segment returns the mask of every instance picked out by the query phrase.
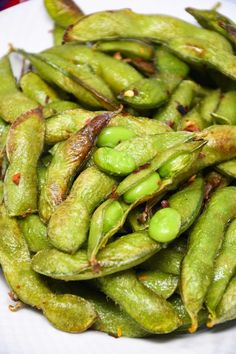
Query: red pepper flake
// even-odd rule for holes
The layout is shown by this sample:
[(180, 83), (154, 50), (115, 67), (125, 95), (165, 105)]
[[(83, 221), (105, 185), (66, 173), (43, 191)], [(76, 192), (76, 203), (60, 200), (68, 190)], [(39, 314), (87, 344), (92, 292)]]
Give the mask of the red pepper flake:
[(205, 154), (201, 152), (198, 154), (198, 159), (202, 159), (205, 158)]
[(101, 269), (101, 267), (98, 261), (96, 259), (92, 261), (91, 260), (92, 271), (95, 273), (100, 273)]
[(196, 123), (192, 122), (188, 122), (186, 125), (186, 128), (185, 126), (184, 131), (195, 132), (199, 132), (200, 130), (198, 126), (197, 127)]
[(21, 173), (15, 173), (17, 174), (13, 175), (12, 180), (14, 184), (19, 185), (21, 177)]

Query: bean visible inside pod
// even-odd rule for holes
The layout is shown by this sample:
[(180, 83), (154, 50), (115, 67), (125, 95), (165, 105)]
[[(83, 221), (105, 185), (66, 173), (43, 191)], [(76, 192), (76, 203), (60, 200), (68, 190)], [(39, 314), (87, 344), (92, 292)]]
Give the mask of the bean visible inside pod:
[(104, 129), (103, 130), (99, 135), (97, 141), (97, 146), (100, 147), (114, 147), (123, 141), (128, 140), (136, 136), (132, 131), (125, 127), (120, 127), (116, 126), (118, 127), (108, 127)]
[(159, 242), (169, 242), (175, 239), (178, 235), (180, 230), (181, 224), (181, 216), (175, 209), (171, 208), (165, 208), (156, 212), (150, 221), (149, 232), (150, 237)]

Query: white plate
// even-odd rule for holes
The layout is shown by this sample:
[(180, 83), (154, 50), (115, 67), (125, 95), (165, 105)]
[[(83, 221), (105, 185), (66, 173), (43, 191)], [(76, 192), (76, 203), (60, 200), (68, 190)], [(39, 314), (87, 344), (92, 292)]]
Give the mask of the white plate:
[[(129, 339), (125, 338), (115, 339), (105, 334), (89, 331), (82, 334), (74, 335), (61, 332), (53, 328), (40, 313), (29, 308), (25, 308), (16, 313), (12, 313), (7, 309), (10, 302), (8, 295), (9, 289), (0, 273), (0, 354), (72, 354), (76, 353), (87, 354), (150, 354), (154, 353), (163, 354), (173, 353), (178, 354), (235, 354), (236, 325), (232, 323), (211, 330), (201, 331), (193, 335), (161, 336), (156, 339)], [(39, 51), (51, 45), (51, 37), (49, 31), (53, 27), (44, 9), (42, 0), (32, 0), (4, 11), (0, 13), (0, 55), (5, 54), (8, 48), (8, 44), (12, 43), (16, 47), (21, 47), (31, 51)], [(177, 16), (192, 22), (192, 17), (183, 11), (186, 6), (194, 6), (200, 8), (209, 8), (215, 4), (217, 0), (112, 0), (76, 0), (83, 10), (87, 13), (100, 10), (128, 7), (144, 13), (164, 13)], [(232, 17), (236, 20), (236, 4), (223, 1), (221, 12)]]

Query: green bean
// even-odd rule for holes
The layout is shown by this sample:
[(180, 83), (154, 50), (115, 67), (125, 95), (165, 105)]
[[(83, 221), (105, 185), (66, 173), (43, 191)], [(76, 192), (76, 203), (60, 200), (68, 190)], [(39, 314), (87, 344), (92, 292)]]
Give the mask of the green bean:
[(50, 48), (43, 53), (51, 53), (59, 56), (68, 60), (75, 64), (80, 65), (89, 64), (95, 73), (101, 77), (109, 86), (116, 95), (121, 91), (125, 89), (133, 83), (141, 79), (142, 79), (142, 75), (136, 70), (128, 64), (121, 61), (113, 58), (108, 55), (94, 51), (93, 49), (85, 46), (74, 44), (64, 44), (66, 45)]
[(224, 175), (228, 176), (229, 177), (236, 178), (236, 160), (234, 159), (229, 161), (228, 161), (220, 164), (216, 167), (218, 171)]
[(197, 85), (193, 81), (185, 80), (180, 83), (180, 84), (175, 91), (171, 97), (170, 100), (164, 108), (153, 117), (160, 121), (164, 122), (175, 129), (176, 129), (183, 116), (186, 114), (191, 106), (192, 101), (197, 92)]
[(50, 243), (47, 237), (47, 229), (45, 225), (43, 224), (38, 215), (34, 214), (35, 215), (30, 215), (23, 219), (19, 220), (19, 225), (26, 241), (30, 252), (37, 252), (43, 249), (51, 247)]
[(215, 311), (223, 295), (230, 280), (235, 273), (236, 265), (236, 219), (230, 225), (226, 232), (220, 252), (215, 261), (214, 268), (214, 274), (212, 282), (208, 290), (208, 293), (206, 299), (207, 308), (210, 313), (210, 317), (214, 322)]
[(189, 72), (189, 68), (187, 64), (174, 55), (163, 46), (156, 48), (155, 55), (155, 65), (157, 70), (158, 76), (159, 77), (164, 81), (166, 86), (167, 86), (169, 92), (172, 92), (183, 79), (187, 76)]
[(217, 32), (222, 35), (229, 40), (235, 45), (236, 44), (235, 37), (230, 35), (230, 31), (229, 33), (226, 26), (235, 26), (235, 23), (232, 21), (227, 17), (220, 13), (215, 10), (205, 10), (195, 9), (187, 6), (186, 11), (189, 13), (196, 19), (201, 26), (207, 29)]
[(135, 202), (141, 198), (146, 197), (144, 196), (152, 194), (155, 192), (159, 189), (161, 182), (160, 175), (156, 172), (154, 172), (146, 179), (135, 186), (133, 187), (125, 193), (124, 193), (123, 197), (124, 201), (128, 204), (134, 203)]
[(5, 276), (10, 286), (19, 299), (25, 303), (42, 311), (48, 320), (57, 328), (64, 331), (75, 333), (80, 332), (85, 330), (93, 324), (96, 318), (96, 314), (93, 306), (87, 301), (77, 296), (69, 295), (57, 295), (53, 293), (39, 275), (32, 270), (30, 255), (27, 246), (18, 226), (16, 219), (9, 217), (3, 205), (0, 208), (0, 228), (1, 232), (0, 243), (0, 262)]
[(17, 52), (21, 54), (31, 62), (37, 70), (41, 77), (49, 83), (54, 83), (63, 90), (74, 95), (82, 103), (93, 108), (99, 108), (103, 107), (109, 109), (113, 109), (118, 106), (114, 100), (114, 97), (110, 89), (102, 79), (92, 72), (91, 68), (86, 64), (78, 66), (72, 63), (68, 63), (68, 61), (54, 54), (48, 53), (36, 54), (28, 53), (18, 48)]
[(55, 46), (60, 45), (63, 43), (63, 39), (65, 30), (64, 28), (56, 24), (55, 23), (53, 30), (52, 29), (53, 39), (53, 43)]
[(165, 84), (161, 79), (157, 78), (142, 78), (142, 79), (133, 83), (127, 87), (119, 93), (118, 97), (121, 101), (137, 109), (147, 109), (156, 108), (160, 106), (167, 101), (169, 95), (167, 88)]
[(101, 277), (128, 269), (142, 263), (160, 250), (160, 244), (150, 239), (147, 233), (143, 232), (139, 232), (123, 236), (110, 243), (99, 252), (96, 259), (97, 263), (92, 265), (88, 260), (87, 255), (85, 250), (80, 250), (72, 255), (65, 253), (55, 249), (45, 249), (39, 252), (33, 257), (32, 264), (34, 270), (39, 273), (55, 279), (68, 280), (86, 280)]
[(65, 101), (61, 100), (59, 101), (55, 101), (50, 103), (43, 107), (43, 115), (45, 119), (49, 118), (53, 116), (64, 112), (68, 110), (71, 110), (76, 109), (80, 106), (77, 103), (69, 101)]
[(178, 283), (178, 277), (174, 275), (157, 271), (145, 271), (147, 272), (142, 272), (138, 274), (138, 278), (144, 286), (151, 290), (158, 295), (161, 296), (166, 299), (170, 297), (175, 291), (177, 287)]
[(99, 135), (97, 141), (97, 146), (100, 147), (112, 147), (112, 148), (119, 144), (120, 142), (132, 139), (136, 136), (132, 131), (124, 127), (106, 127)]
[[(226, 187), (220, 189), (215, 192), (202, 215), (191, 232), (189, 242), (187, 253), (183, 261), (181, 275), (181, 293), (184, 304), (192, 320), (192, 324), (189, 330), (190, 332), (194, 332), (198, 328), (197, 315), (202, 306), (208, 290), (213, 278), (214, 266), (214, 262), (221, 245), (224, 233), (224, 229), (230, 219), (234, 218), (236, 215), (236, 187)], [(214, 223), (210, 221), (214, 219)]]
[(106, 113), (96, 116), (90, 121), (80, 130), (64, 142), (60, 143), (57, 147), (47, 171), (46, 180), (41, 192), (39, 202), (39, 209), (41, 217), (44, 221), (48, 221), (52, 213), (55, 209), (66, 197), (71, 183), (76, 173), (81, 167), (84, 162), (89, 155), (95, 139), (102, 129), (108, 122), (115, 113), (109, 112), (111, 113)]
[[(181, 299), (178, 295), (174, 294), (168, 301), (170, 302), (174, 309), (177, 313), (182, 322), (181, 326), (176, 330), (178, 331), (183, 332), (187, 331), (187, 330), (191, 324), (191, 319), (187, 311), (186, 310), (184, 305)], [(207, 312), (205, 309), (201, 309), (199, 313), (198, 314), (198, 321), (200, 325), (204, 325), (206, 323), (207, 319)]]
[(148, 60), (152, 59), (154, 55), (154, 50), (152, 46), (145, 42), (136, 40), (120, 40), (118, 41), (113, 41), (99, 42), (97, 43), (92, 47), (96, 50), (101, 51), (107, 53), (114, 53), (118, 52), (122, 54), (124, 56), (130, 58), (140, 58)]
[(0, 75), (1, 79), (0, 96), (0, 117), (7, 122), (12, 123), (18, 117), (22, 114), (28, 111), (37, 107), (38, 106), (37, 102), (33, 101), (17, 89), (16, 82), (14, 77), (12, 71), (8, 57), (5, 56), (0, 59)]
[[(235, 65), (235, 59), (232, 53), (232, 49), (228, 41), (218, 34), (214, 32), (202, 29), (178, 19), (169, 16), (157, 15), (145, 15), (137, 14), (128, 9), (124, 9), (116, 11), (96, 13), (85, 17), (76, 24), (67, 29), (64, 38), (67, 41), (75, 40), (80, 42), (95, 41), (103, 39), (110, 40), (122, 38), (126, 39), (131, 38), (145, 38), (155, 42), (160, 42), (166, 44), (169, 49), (188, 62), (195, 64), (196, 63), (202, 66), (206, 65), (222, 72), (226, 75), (234, 79), (236, 78)], [(87, 28), (93, 28), (88, 32)], [(224, 56), (224, 61), (220, 60)]]
[(236, 98), (236, 91), (230, 91), (223, 94), (220, 100), (219, 105), (217, 109), (214, 113), (212, 113), (213, 118), (216, 123), (217, 124), (221, 124), (236, 125), (236, 102), (235, 104)]
[(155, 333), (167, 333), (171, 332), (180, 326), (181, 322), (171, 305), (166, 300), (150, 291), (143, 286), (132, 272), (128, 271), (117, 275), (113, 275), (98, 279), (99, 286), (105, 294), (119, 304), (121, 308), (125, 310), (141, 327), (150, 332)]
[(181, 225), (181, 216), (175, 209), (171, 208), (165, 208), (156, 212), (153, 216), (150, 221), (149, 230), (149, 234), (151, 238), (158, 242), (163, 242), (163, 243), (172, 241), (173, 240), (177, 237), (180, 231)]
[(143, 267), (148, 270), (159, 271), (166, 273), (175, 275), (179, 275), (180, 274), (181, 266), (182, 261), (186, 253), (187, 244), (185, 239), (180, 238), (169, 245), (168, 248), (165, 248), (159, 251), (157, 255), (155, 255), (147, 260), (146, 262), (142, 264)]
[(209, 321), (207, 324), (208, 327), (211, 327), (217, 324), (234, 319), (235, 319), (236, 315), (236, 305), (235, 298), (236, 280), (236, 276), (234, 276), (231, 280), (221, 300), (216, 309), (216, 314), (214, 319)]
[(65, 201), (59, 205), (52, 215), (48, 227), (48, 235), (51, 242), (55, 247), (66, 252), (73, 253), (83, 244), (86, 239), (91, 215), (96, 207), (111, 193), (115, 183), (114, 179), (102, 173), (94, 167), (90, 167), (81, 173), (74, 183), (69, 195)]
[(40, 76), (33, 72), (28, 72), (22, 76), (20, 82), (20, 86), (23, 92), (26, 96), (44, 106), (46, 104), (60, 99), (60, 98), (57, 92), (40, 78)]
[(66, 27), (76, 22), (83, 16), (83, 12), (76, 4), (73, 0), (44, 0), (44, 4), (50, 17), (54, 20), (57, 25), (64, 27)]
[(35, 109), (24, 114), (17, 118), (9, 130), (6, 147), (8, 159), (10, 164), (7, 170), (4, 182), (4, 198), (8, 212), (10, 216), (23, 216), (37, 211), (38, 188), (37, 187), (37, 166), (38, 160), (43, 148), (45, 128), (41, 110), (39, 109)]

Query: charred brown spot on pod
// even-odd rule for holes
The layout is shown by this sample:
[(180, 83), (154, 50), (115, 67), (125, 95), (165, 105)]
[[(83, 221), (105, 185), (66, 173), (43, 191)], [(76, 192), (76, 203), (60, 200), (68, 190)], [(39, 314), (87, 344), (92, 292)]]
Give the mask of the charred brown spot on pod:
[(138, 167), (138, 169), (137, 169), (131, 173), (136, 174), (145, 169), (149, 167), (150, 165), (150, 163), (147, 163), (143, 165)]
[(200, 130), (196, 123), (191, 121), (187, 121), (189, 122), (186, 122), (186, 126), (184, 127), (184, 131), (195, 132), (200, 132)]

